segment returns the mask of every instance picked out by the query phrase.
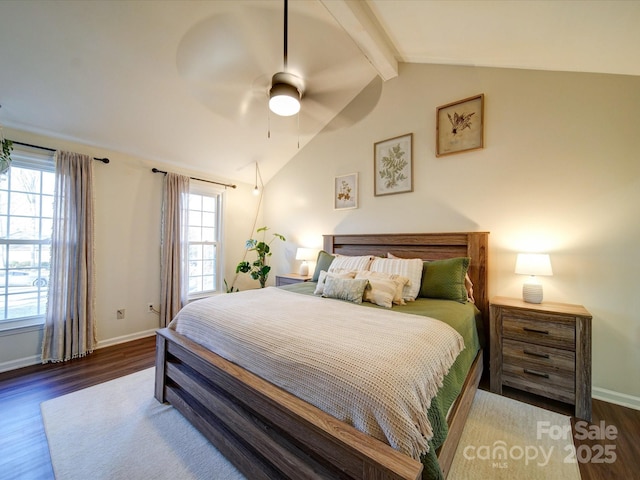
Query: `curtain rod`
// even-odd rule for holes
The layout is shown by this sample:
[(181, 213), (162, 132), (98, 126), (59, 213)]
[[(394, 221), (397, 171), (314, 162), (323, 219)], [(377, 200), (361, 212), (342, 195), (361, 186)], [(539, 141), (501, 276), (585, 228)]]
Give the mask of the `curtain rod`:
[[(194, 177), (189, 177), (190, 179), (219, 185), (226, 187), (224, 188), (229, 187), (234, 189), (238, 187), (237, 186), (233, 184), (227, 184), (210, 180), (203, 179)], [(169, 172), (160, 170), (154, 167), (152, 170), (153, 173), (159, 173), (166, 174)]]
[[(12, 140), (12, 143), (15, 144), (33, 148), (44, 150), (52, 152), (55, 152), (56, 150), (51, 148), (30, 144)], [(111, 161), (107, 158), (98, 158), (94, 157), (93, 159), (99, 161), (103, 163), (107, 164)]]

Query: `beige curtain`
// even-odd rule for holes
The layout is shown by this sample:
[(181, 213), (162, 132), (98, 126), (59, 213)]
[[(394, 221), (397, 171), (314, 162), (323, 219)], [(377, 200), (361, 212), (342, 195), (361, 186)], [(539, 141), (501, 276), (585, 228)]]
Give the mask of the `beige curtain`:
[(164, 180), (162, 216), (161, 282), (160, 326), (165, 328), (187, 301), (188, 285), (188, 233), (187, 228), (189, 188), (189, 177), (184, 176), (173, 173), (167, 173)]
[(56, 173), (51, 254), (50, 277), (42, 351), (42, 363), (64, 361), (91, 353), (96, 345), (95, 296), (93, 174), (93, 160), (89, 156), (68, 152), (55, 152)]

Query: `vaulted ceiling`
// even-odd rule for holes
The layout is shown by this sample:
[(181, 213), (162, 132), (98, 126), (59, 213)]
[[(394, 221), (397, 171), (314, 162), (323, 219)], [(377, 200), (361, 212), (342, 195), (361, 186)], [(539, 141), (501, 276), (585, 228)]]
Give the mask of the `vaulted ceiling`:
[(213, 178), (253, 183), (255, 162), (259, 162), (263, 180), (269, 179), (334, 118), (337, 128), (355, 123), (368, 113), (366, 107), (354, 116), (340, 115), (344, 107), (368, 84), (378, 93), (380, 85), (398, 75), (398, 62), (406, 62), (640, 75), (640, 1), (556, 1), (316, 0), (289, 0), (288, 70), (305, 79), (301, 115), (288, 118), (268, 114), (268, 91), (271, 75), (283, 69), (283, 0), (183, 1), (94, 1), (2, 0), (0, 10), (0, 125), (75, 141), (207, 173)]

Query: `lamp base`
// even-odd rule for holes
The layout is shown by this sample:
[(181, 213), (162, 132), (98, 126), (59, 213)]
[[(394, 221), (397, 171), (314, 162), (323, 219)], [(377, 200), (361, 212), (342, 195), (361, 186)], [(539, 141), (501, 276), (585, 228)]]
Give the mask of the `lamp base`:
[(304, 262), (300, 265), (299, 271), (299, 275), (304, 276), (308, 276), (309, 272), (309, 266), (307, 262), (306, 261), (302, 261)]
[(523, 300), (528, 303), (538, 304), (542, 303), (543, 295), (543, 290), (541, 284), (525, 283), (523, 285)]

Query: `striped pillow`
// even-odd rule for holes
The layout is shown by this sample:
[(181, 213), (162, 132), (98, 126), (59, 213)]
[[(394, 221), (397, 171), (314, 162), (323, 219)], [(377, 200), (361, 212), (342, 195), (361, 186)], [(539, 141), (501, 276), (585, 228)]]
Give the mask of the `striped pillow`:
[(328, 272), (341, 271), (357, 271), (368, 270), (369, 265), (374, 256), (369, 255), (363, 256), (354, 256), (336, 255), (329, 267)]
[(404, 286), (403, 291), (403, 299), (406, 301), (413, 301), (419, 295), (422, 279), (423, 263), (422, 259), (382, 258), (376, 257), (371, 263), (369, 270), (373, 272), (380, 272), (400, 275), (409, 279), (409, 283)]

